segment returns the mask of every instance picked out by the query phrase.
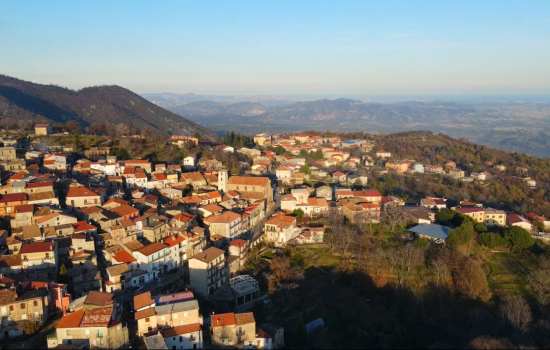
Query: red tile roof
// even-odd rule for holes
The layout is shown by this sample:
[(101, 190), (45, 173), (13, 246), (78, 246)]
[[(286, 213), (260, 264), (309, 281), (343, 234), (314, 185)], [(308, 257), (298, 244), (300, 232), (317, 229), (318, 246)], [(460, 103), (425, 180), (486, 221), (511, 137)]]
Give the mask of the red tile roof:
[(99, 195), (90, 189), (85, 187), (70, 187), (67, 196), (67, 198), (78, 197), (100, 197)]
[(89, 224), (85, 221), (80, 221), (71, 225), (74, 227), (74, 232), (77, 233), (86, 231), (91, 230), (97, 230), (97, 227), (94, 226)]
[(166, 245), (158, 242), (154, 242), (144, 247), (139, 250), (138, 251), (143, 254), (143, 255), (148, 256), (157, 252), (167, 247)]
[(21, 206), (16, 206), (14, 210), (16, 214), (23, 213), (32, 213), (34, 210), (34, 205), (19, 205)]
[(80, 328), (87, 327), (105, 327), (109, 326), (113, 312), (113, 307), (108, 307), (106, 308), (98, 308), (86, 311), (82, 319), (80, 324)]
[(153, 316), (156, 314), (155, 309), (156, 308), (152, 307), (147, 309), (139, 311), (134, 314), (134, 318), (135, 320), (139, 320), (144, 318)]
[(179, 326), (165, 330), (161, 331), (161, 333), (164, 338), (187, 334), (194, 332), (199, 332), (201, 329), (200, 324), (196, 323), (197, 324), (194, 324)]
[(88, 305), (92, 305), (103, 306), (110, 305), (114, 303), (114, 295), (110, 293), (106, 293), (94, 291), (90, 291), (86, 298), (84, 302), (84, 304)]
[(121, 205), (121, 206), (111, 209), (111, 211), (116, 213), (121, 216), (138, 215), (140, 211), (135, 208), (128, 205)]
[(235, 239), (229, 243), (229, 246), (235, 246), (241, 248), (246, 245), (246, 241), (242, 239)]
[(485, 209), (481, 208), (458, 208), (457, 211), (462, 214), (466, 214), (480, 212), (485, 212)]
[(26, 186), (26, 188), (34, 188), (49, 187), (53, 187), (53, 182), (39, 182), (35, 183), (28, 183)]
[(163, 242), (170, 247), (172, 247), (184, 241), (185, 239), (185, 238), (179, 235), (173, 235), (175, 236), (167, 237)]
[(26, 201), (27, 199), (27, 194), (25, 193), (17, 193), (13, 194), (4, 194), (0, 199), (0, 203), (14, 202), (19, 201)]
[(515, 214), (510, 214), (512, 215), (507, 215), (507, 221), (511, 224), (520, 223), (524, 222), (525, 223), (529, 223), (530, 225), (530, 221), (522, 216)]
[(146, 306), (152, 305), (154, 302), (151, 297), (151, 293), (148, 291), (135, 296), (134, 297), (134, 309), (137, 310)]
[(235, 313), (228, 313), (226, 314), (212, 315), (211, 318), (211, 325), (213, 328), (226, 326), (235, 325), (236, 325)]
[(113, 260), (114, 258), (117, 262), (124, 263), (132, 263), (137, 261), (131, 254), (124, 250), (121, 250), (113, 255)]
[(56, 328), (76, 328), (80, 327), (81, 322), (84, 316), (84, 310), (81, 309), (73, 313), (67, 314), (66, 316), (62, 317), (58, 324), (57, 323)]
[(49, 252), (54, 251), (55, 243), (48, 242), (46, 243), (33, 243), (23, 244), (20, 251), (20, 254), (36, 253), (45, 252)]

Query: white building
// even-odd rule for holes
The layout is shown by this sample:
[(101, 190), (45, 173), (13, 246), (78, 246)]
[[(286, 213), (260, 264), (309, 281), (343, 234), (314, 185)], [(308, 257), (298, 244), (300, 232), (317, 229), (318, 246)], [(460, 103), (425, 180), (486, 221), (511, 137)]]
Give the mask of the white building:
[(171, 260), (168, 247), (164, 244), (158, 242), (154, 242), (144, 247), (137, 251), (133, 252), (133, 256), (137, 261), (138, 268), (148, 273), (149, 279), (157, 278), (161, 273), (165, 272), (174, 267), (174, 262)]

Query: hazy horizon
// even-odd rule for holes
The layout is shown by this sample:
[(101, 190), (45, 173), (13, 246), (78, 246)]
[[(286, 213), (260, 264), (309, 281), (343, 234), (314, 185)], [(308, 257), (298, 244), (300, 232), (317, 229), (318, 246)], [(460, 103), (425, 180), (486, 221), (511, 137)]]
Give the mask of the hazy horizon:
[(547, 95), (550, 88), (550, 3), (545, 1), (397, 1), (343, 1), (261, 2), (249, 1), (227, 2), (168, 1), (135, 3), (127, 0), (114, 2), (107, 1), (85, 2), (58, 1), (49, 3), (39, 1), (5, 2), (0, 6), (0, 66), (4, 74), (36, 82), (81, 88), (86, 86), (117, 84), (141, 93), (192, 92), (199, 94), (262, 95), (415, 96), (520, 96)]

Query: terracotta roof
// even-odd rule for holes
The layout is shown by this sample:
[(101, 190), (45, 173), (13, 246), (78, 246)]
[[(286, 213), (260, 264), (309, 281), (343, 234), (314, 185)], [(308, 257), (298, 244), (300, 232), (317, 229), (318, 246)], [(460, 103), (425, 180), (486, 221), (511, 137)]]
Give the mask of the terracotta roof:
[(70, 187), (67, 196), (67, 198), (78, 197), (99, 197), (99, 195), (90, 189), (85, 187)]
[(39, 224), (49, 220), (56, 217), (60, 215), (60, 213), (59, 212), (55, 212), (51, 214), (40, 218), (36, 220), (36, 224), (37, 223)]
[(182, 173), (181, 176), (181, 181), (184, 182), (184, 180), (187, 181), (195, 182), (206, 181), (200, 172), (192, 172), (190, 173)]
[(34, 205), (30, 204), (32, 205), (24, 205), (16, 206), (14, 209), (14, 210), (16, 214), (23, 213), (27, 213), (31, 212), (31, 214), (34, 210)]
[(237, 325), (243, 325), (252, 323), (256, 323), (255, 322), (254, 316), (252, 312), (248, 313), (235, 314), (235, 320)]
[(177, 220), (185, 223), (193, 220), (197, 217), (193, 215), (183, 212), (173, 217), (173, 220)]
[(48, 242), (46, 243), (33, 243), (23, 244), (20, 251), (20, 254), (36, 253), (43, 252), (50, 252), (54, 250), (55, 244), (55, 243)]
[(27, 199), (27, 194), (25, 193), (17, 193), (13, 194), (4, 194), (0, 199), (0, 203), (14, 202), (19, 201), (26, 201)]
[(53, 191), (47, 191), (45, 192), (33, 193), (29, 193), (28, 196), (28, 201), (36, 201), (41, 200), (52, 199), (56, 198), (56, 197)]
[(135, 226), (135, 224), (132, 220), (128, 219), (124, 219), (120, 221), (121, 223), (124, 227)]
[(82, 214), (89, 215), (95, 213), (102, 212), (103, 210), (103, 209), (96, 206), (92, 207), (89, 207), (80, 209), (79, 212), (84, 213)]
[(242, 239), (234, 239), (236, 240), (232, 240), (229, 244), (229, 246), (235, 246), (241, 248), (246, 245), (246, 241)]
[(158, 242), (154, 242), (150, 244), (139, 250), (138, 251), (142, 254), (146, 256), (148, 256), (157, 252), (167, 247), (166, 245)]
[(135, 320), (139, 320), (144, 318), (153, 316), (157, 313), (156, 312), (154, 307), (151, 307), (144, 310), (139, 311), (134, 314), (134, 318)]
[(128, 249), (132, 251), (137, 251), (143, 248), (144, 246), (141, 242), (137, 241), (131, 241), (124, 244), (124, 246)]
[(211, 324), (213, 328), (226, 326), (235, 325), (236, 325), (235, 313), (228, 313), (226, 314), (212, 315), (211, 318)]
[(481, 208), (459, 208), (456, 210), (460, 213), (465, 214), (479, 212), (485, 212), (485, 209)]
[(522, 216), (515, 214), (510, 214), (512, 215), (507, 215), (507, 220), (510, 224), (521, 223), (526, 223), (530, 224), (530, 221)]
[(74, 223), (72, 224), (74, 228), (74, 232), (77, 233), (86, 231), (91, 230), (97, 230), (97, 227), (94, 226), (89, 224), (85, 221), (80, 221), (76, 223)]
[(241, 185), (262, 186), (270, 186), (270, 182), (269, 178), (265, 177), (255, 177), (237, 176), (233, 176), (228, 179), (228, 184), (235, 185)]
[(81, 322), (84, 316), (84, 310), (81, 309), (73, 313), (67, 314), (66, 316), (62, 317), (58, 324), (57, 324), (55, 328), (76, 328), (80, 327)]
[(98, 308), (90, 310), (85, 312), (80, 324), (80, 328), (87, 327), (105, 327), (109, 326), (113, 312), (113, 307), (107, 307), (105, 308)]
[(172, 247), (184, 241), (185, 239), (185, 238), (179, 235), (173, 235), (175, 236), (167, 237), (163, 242), (170, 247)]
[(209, 205), (202, 206), (202, 208), (210, 212), (214, 213), (219, 212), (224, 210), (224, 208), (218, 205), (214, 204), (207, 204)]
[(135, 296), (134, 297), (134, 309), (137, 310), (146, 306), (148, 306), (154, 303), (154, 302), (151, 297), (151, 293), (148, 291)]
[(99, 292), (95, 291), (90, 291), (86, 298), (83, 304), (90, 305), (104, 306), (113, 304), (114, 300), (114, 295), (110, 293)]
[(224, 251), (220, 249), (213, 247), (211, 247), (198, 254), (197, 254), (192, 258), (202, 261), (206, 263), (209, 263), (213, 261), (219, 257), (224, 255)]
[(35, 183), (27, 183), (26, 188), (34, 188), (49, 187), (53, 187), (53, 182), (37, 182)]
[(139, 210), (138, 210), (135, 208), (128, 205), (121, 205), (121, 206), (111, 209), (111, 211), (116, 213), (121, 216), (125, 216), (139, 214)]
[(203, 220), (204, 222), (215, 223), (228, 224), (240, 218), (240, 215), (236, 213), (230, 211), (226, 211), (219, 215), (213, 215)]
[(19, 254), (16, 254), (12, 255), (4, 255), (0, 256), (0, 268), (3, 267), (10, 267), (21, 266), (22, 260), (21, 255)]
[(129, 202), (125, 200), (118, 198), (115, 197), (108, 200), (103, 206), (105, 206), (109, 204), (114, 203), (122, 205), (128, 205)]
[(129, 271), (131, 271), (126, 263), (122, 263), (122, 264), (111, 266), (106, 269), (108, 274), (111, 276), (116, 276), (121, 275)]
[(120, 263), (132, 263), (137, 261), (131, 254), (124, 250), (122, 250), (117, 252), (113, 255), (113, 259)]
[(199, 332), (201, 329), (200, 324), (196, 323), (197, 324), (194, 324), (179, 326), (165, 330), (161, 331), (161, 333), (164, 338), (171, 337), (179, 335), (188, 334), (194, 332)]

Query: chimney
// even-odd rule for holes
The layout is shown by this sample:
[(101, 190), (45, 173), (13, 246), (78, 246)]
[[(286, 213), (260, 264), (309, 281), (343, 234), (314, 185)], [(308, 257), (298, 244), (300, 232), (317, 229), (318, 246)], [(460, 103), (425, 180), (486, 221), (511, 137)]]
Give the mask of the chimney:
[(217, 325), (219, 325), (219, 317), (217, 320)]

